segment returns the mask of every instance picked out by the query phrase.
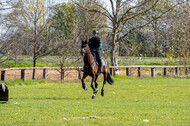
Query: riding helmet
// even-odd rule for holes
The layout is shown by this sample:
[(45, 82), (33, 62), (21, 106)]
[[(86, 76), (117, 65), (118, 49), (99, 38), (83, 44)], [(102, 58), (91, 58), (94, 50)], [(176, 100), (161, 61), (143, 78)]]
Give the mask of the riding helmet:
[(100, 33), (96, 30), (92, 30), (94, 31), (92, 32), (94, 35)]

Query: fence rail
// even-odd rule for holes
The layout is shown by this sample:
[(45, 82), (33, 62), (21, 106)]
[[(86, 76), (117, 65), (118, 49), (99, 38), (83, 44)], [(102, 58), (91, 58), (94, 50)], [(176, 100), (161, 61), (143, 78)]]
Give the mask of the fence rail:
[(115, 76), (116, 73), (114, 72), (118, 69), (122, 69), (125, 68), (126, 70), (126, 75), (129, 76), (130, 76), (130, 68), (138, 68), (138, 77), (141, 77), (141, 68), (151, 68), (151, 76), (154, 77), (155, 75), (155, 68), (163, 68), (163, 75), (165, 75), (166, 77), (167, 73), (167, 69), (170, 68), (175, 68), (175, 74), (178, 75), (179, 75), (179, 68), (185, 68), (185, 74), (188, 75), (188, 72), (189, 66), (185, 66), (187, 67), (180, 65), (182, 66), (167, 66), (151, 65), (134, 65), (130, 66), (111, 66), (110, 68), (110, 72), (112, 76)]
[[(167, 76), (167, 69), (170, 68), (175, 68), (175, 75), (179, 75), (179, 68), (185, 68), (185, 73), (187, 76), (189, 72), (188, 69), (189, 71), (189, 66), (166, 66), (150, 65), (134, 65), (130, 66), (110, 66), (110, 73), (113, 77), (114, 75), (115, 77), (116, 73), (115, 71), (119, 69), (126, 69), (126, 75), (129, 76), (131, 75), (130, 70), (132, 68), (137, 68), (138, 70), (138, 77), (141, 77), (142, 74), (141, 71), (142, 68), (150, 68), (152, 78), (153, 77), (155, 77), (155, 68), (163, 68), (163, 75), (166, 76)], [(20, 77), (24, 82), (26, 79), (26, 70), (40, 69), (43, 70), (43, 79), (46, 79), (47, 71), (48, 70), (60, 70), (60, 68), (58, 67), (23, 67), (21, 68), (10, 68), (0, 69), (1, 73), (1, 81), (5, 81), (5, 76), (6, 71), (16, 70), (20, 70), (21, 72), (21, 77)], [(68, 70), (77, 70), (78, 72), (78, 79), (81, 79), (81, 76), (83, 67), (65, 67), (61, 69)]]

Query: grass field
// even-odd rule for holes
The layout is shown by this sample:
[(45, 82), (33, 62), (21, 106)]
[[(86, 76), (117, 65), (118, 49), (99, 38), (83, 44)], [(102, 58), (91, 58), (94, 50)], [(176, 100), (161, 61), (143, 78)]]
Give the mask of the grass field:
[(114, 76), (115, 84), (113, 85), (106, 85), (105, 94), (103, 98), (100, 94), (100, 90), (102, 85), (102, 79), (99, 80), (99, 92), (94, 100), (91, 99), (92, 94), (92, 90), (90, 87), (90, 81), (86, 82), (88, 88), (87, 92), (83, 90), (80, 82), (48, 82), (43, 80), (39, 81), (27, 81), (23, 83), (22, 81), (16, 81), (8, 82), (10, 93), (10, 98), (8, 103), (0, 103), (0, 125), (38, 125), (86, 125), (84, 126), (91, 125), (111, 125), (109, 126), (118, 125), (124, 125), (128, 126), (133, 125), (159, 125), (168, 126), (166, 125), (186, 126), (190, 125), (190, 79), (181, 79), (158, 77), (153, 79), (151, 78), (128, 78), (124, 76)]
[[(130, 61), (118, 61), (118, 65), (120, 66), (137, 65), (183, 65), (183, 63), (179, 62), (176, 61), (175, 64), (171, 64), (167, 61), (159, 62), (161, 61), (132, 61), (134, 62)], [(15, 61), (11, 60), (9, 61), (7, 61), (0, 64), (0, 67), (10, 68), (25, 67), (32, 67), (33, 65), (33, 61), (31, 60), (20, 60), (15, 63)], [(47, 60), (40, 60), (39, 62), (38, 60), (36, 66), (39, 67), (59, 67), (59, 61)], [(76, 65), (83, 66), (83, 62), (81, 60), (81, 62)], [(66, 61), (65, 64), (66, 65), (70, 66), (69, 62)], [(111, 64), (110, 60), (109, 63), (110, 64)]]
[[(118, 61), (118, 65), (120, 66), (137, 65), (183, 65), (183, 62), (177, 61), (174, 64), (173, 62), (171, 63), (167, 61), (161, 61), (163, 62), (157, 61)], [(6, 61), (1, 63), (0, 66), (1, 67), (9, 68), (22, 67), (32, 67), (33, 65), (33, 61), (31, 60), (9, 60)], [(39, 67), (59, 67), (59, 65), (58, 65), (60, 61), (48, 60), (37, 60), (37, 62), (36, 66)], [(142, 57), (142, 59), (157, 59), (164, 60), (168, 58), (163, 57)], [(117, 58), (120, 59), (139, 59), (139, 57), (121, 57), (121, 56)], [(17, 58), (32, 58), (31, 56), (23, 55), (19, 55), (21, 56), (17, 56)], [(41, 58), (57, 58), (59, 57), (53, 56), (45, 56)], [(70, 62), (66, 61), (65, 64), (66, 66), (70, 66), (71, 65)], [(83, 66), (83, 62), (81, 61), (80, 63), (76, 63), (78, 64), (76, 65)], [(106, 58), (110, 59), (110, 57), (105, 55), (104, 58)], [(82, 55), (80, 58), (82, 59)], [(109, 63), (110, 64), (111, 64), (110, 60)], [(180, 59), (179, 57), (178, 59)], [(73, 65), (74, 67), (74, 64)]]

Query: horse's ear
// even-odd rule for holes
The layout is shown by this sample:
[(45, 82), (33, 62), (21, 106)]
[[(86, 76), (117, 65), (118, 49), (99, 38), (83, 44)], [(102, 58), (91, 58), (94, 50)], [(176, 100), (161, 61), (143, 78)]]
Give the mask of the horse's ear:
[(85, 42), (86, 45), (88, 43), (86, 39)]
[(81, 43), (84, 44), (84, 43), (83, 39)]

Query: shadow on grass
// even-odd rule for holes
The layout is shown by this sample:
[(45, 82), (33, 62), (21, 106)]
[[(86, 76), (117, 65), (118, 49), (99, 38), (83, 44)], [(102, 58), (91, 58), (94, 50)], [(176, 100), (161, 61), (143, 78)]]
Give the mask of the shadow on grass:
[(27, 99), (40, 100), (86, 100), (86, 98), (8, 98), (11, 99)]
[(0, 104), (4, 104), (8, 103), (8, 101), (0, 101)]

